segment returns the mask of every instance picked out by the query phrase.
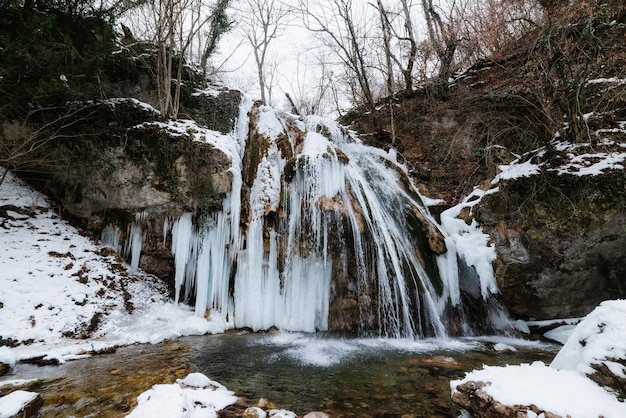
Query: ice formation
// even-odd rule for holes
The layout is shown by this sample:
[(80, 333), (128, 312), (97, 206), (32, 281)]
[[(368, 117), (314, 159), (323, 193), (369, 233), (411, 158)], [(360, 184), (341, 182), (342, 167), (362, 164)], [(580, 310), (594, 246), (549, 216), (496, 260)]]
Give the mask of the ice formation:
[[(297, 119), (292, 115), (276, 113), (269, 107), (256, 108), (256, 135), (250, 136), (249, 117), (253, 105), (244, 98), (236, 127), (230, 135), (223, 135), (219, 147), (231, 157), (232, 188), (225, 198), (221, 212), (202, 217), (189, 213), (166, 221), (163, 230), (171, 245), (175, 261), (175, 301), (194, 300), (197, 315), (219, 315), (233, 327), (261, 330), (277, 327), (285, 330), (309, 332), (328, 329), (331, 299), (341, 292), (356, 301), (364, 328), (376, 328), (379, 336), (415, 338), (427, 335), (441, 337), (447, 336), (446, 314), (462, 305), (459, 262), (476, 270), (481, 297), (487, 299), (497, 290), (490, 265), (494, 255), (479, 228), (466, 225), (448, 213), (440, 226), (431, 216), (413, 187), (403, 167), (396, 162), (396, 154), (363, 145), (355, 136), (334, 122), (317, 117)], [(253, 180), (244, 186), (244, 155), (249, 137), (262, 142)], [(138, 267), (142, 235), (139, 221), (130, 227), (125, 249), (133, 268)], [(447, 248), (437, 254), (431, 250), (424, 230), (429, 228), (441, 236)], [(108, 244), (119, 249), (119, 231), (110, 227), (101, 234)], [(350, 278), (347, 289), (338, 289), (334, 279), (336, 273)], [(242, 205), (242, 196), (249, 196), (249, 201)], [(243, 187), (248, 187), (249, 193), (242, 193)]]

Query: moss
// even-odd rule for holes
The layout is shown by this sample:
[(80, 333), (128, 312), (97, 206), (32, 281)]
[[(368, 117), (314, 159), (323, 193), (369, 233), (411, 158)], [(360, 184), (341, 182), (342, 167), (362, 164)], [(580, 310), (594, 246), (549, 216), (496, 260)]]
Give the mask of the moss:
[(192, 95), (193, 89), (191, 83), (185, 83), (183, 91), (181, 93), (181, 105), (183, 108), (182, 112), (187, 114), (192, 118), (211, 129), (227, 134), (233, 131), (239, 114), (239, 109), (242, 97), (240, 92), (232, 90), (226, 90), (215, 96), (208, 94)]
[(600, 176), (581, 176), (561, 175), (551, 172), (506, 182), (500, 185), (500, 194), (486, 197), (486, 203), (501, 216), (522, 216), (528, 238), (534, 240), (541, 240), (544, 228), (557, 236), (571, 233), (572, 229), (579, 229), (585, 233), (589, 233), (599, 224), (606, 222), (616, 213), (626, 208), (626, 174), (621, 171), (612, 171)]
[(245, 162), (244, 181), (251, 185), (256, 178), (258, 166), (263, 158), (268, 155), (269, 148), (271, 144), (269, 139), (266, 137), (257, 133), (254, 133), (249, 140), (247, 144), (244, 159), (245, 157)]

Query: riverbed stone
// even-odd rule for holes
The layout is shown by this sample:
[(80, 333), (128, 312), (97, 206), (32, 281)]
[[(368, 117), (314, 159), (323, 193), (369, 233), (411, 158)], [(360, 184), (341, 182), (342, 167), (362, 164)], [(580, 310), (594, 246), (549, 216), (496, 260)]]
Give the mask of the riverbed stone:
[(317, 411), (313, 411), (315, 412), (311, 412), (303, 416), (305, 417), (302, 418), (330, 418), (330, 416), (323, 412)]
[(267, 416), (266, 412), (261, 409), (262, 408), (254, 407), (248, 407), (243, 413), (242, 418), (264, 418)]

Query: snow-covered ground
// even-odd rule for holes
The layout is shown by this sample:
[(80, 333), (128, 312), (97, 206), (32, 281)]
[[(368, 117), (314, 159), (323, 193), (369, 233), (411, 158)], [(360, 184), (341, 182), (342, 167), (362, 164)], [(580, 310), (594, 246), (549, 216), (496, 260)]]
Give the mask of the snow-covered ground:
[(100, 247), (59, 217), (44, 196), (27, 187), (10, 173), (0, 187), (0, 299), (0, 338), (12, 348), (1, 351), (0, 356), (17, 360), (41, 356), (62, 362), (80, 355), (114, 346), (143, 342), (154, 343), (179, 336), (223, 332), (225, 324), (195, 316), (190, 307), (170, 303), (163, 285), (154, 277), (139, 273), (131, 274), (126, 263), (115, 254)]

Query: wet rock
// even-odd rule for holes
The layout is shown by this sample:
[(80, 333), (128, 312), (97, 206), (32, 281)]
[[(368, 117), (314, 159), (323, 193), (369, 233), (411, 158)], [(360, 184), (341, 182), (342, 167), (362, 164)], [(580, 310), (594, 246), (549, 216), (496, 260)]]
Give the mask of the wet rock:
[(242, 418), (266, 418), (267, 414), (261, 409), (257, 407), (248, 407), (243, 413)]
[(1, 376), (8, 373), (10, 371), (11, 367), (7, 364), (0, 362), (0, 376)]
[(265, 398), (260, 398), (258, 402), (257, 403), (257, 407), (264, 409), (277, 409), (275, 405), (272, 402)]
[(415, 366), (427, 368), (442, 368), (454, 370), (459, 370), (463, 367), (453, 358), (448, 356), (437, 355), (426, 358), (418, 358), (409, 360), (407, 364), (410, 366)]
[(359, 309), (359, 304), (355, 298), (342, 298), (334, 300), (330, 306), (329, 323), (329, 328), (336, 331), (353, 331), (358, 323), (360, 314)]
[(562, 418), (561, 416), (545, 411), (541, 410), (534, 404), (526, 406), (515, 405), (511, 406), (500, 403), (482, 389), (490, 383), (487, 382), (477, 381), (470, 381), (457, 386), (452, 395), (452, 401), (456, 404), (470, 412), (471, 416), (475, 418), (528, 418), (531, 410), (531, 416), (536, 416), (542, 414), (546, 418)]
[(315, 411), (313, 412), (311, 412), (305, 415), (303, 418), (330, 418), (330, 416), (323, 412)]

